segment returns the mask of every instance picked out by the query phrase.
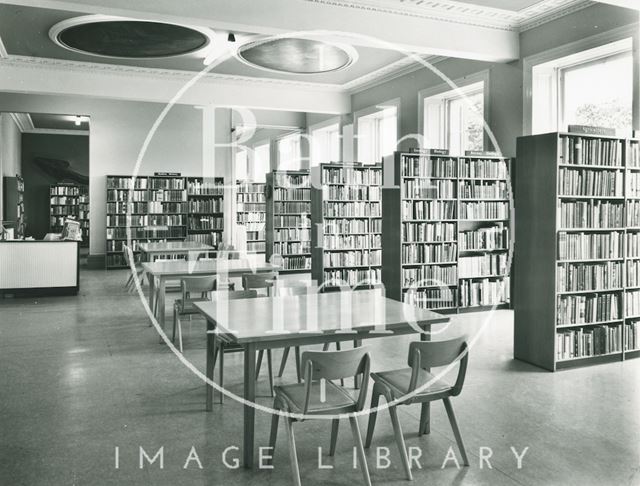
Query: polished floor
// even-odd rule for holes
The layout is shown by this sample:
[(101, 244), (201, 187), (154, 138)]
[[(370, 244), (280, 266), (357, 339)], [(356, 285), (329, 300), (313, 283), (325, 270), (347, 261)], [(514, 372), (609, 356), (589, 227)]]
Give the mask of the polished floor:
[[(285, 429), (280, 430), (273, 470), (250, 472), (232, 468), (240, 455), (243, 409), (230, 399), (210, 413), (204, 412), (205, 387), (158, 339), (157, 333), (149, 325), (137, 296), (123, 292), (124, 272), (82, 271), (79, 297), (0, 299), (0, 485), (204, 484), (209, 485), (254, 484), (291, 484)], [(469, 372), (462, 395), (453, 401), (472, 466), (458, 470), (453, 460), (445, 462), (450, 446), (456, 447), (442, 405), (434, 404), (431, 435), (416, 437), (419, 407), (401, 407), (400, 416), (408, 444), (414, 448), (422, 469), (415, 469), (415, 484), (558, 485), (640, 485), (640, 360), (552, 373), (512, 360), (512, 312), (501, 312), (456, 316), (441, 336), (465, 333), (476, 340), (471, 351)], [(352, 444), (348, 423), (342, 424), (336, 457), (327, 458), (330, 426), (324, 421), (296, 425), (302, 484), (361, 485), (360, 471), (353, 468)], [(367, 453), (373, 484), (406, 484), (393, 437), (388, 413), (380, 414), (372, 448)], [(374, 370), (405, 365), (408, 338), (390, 338), (371, 342)], [(186, 326), (185, 355), (198, 369), (204, 369), (203, 322), (195, 321)], [(232, 391), (241, 392), (241, 356), (232, 354), (225, 361), (226, 381)], [(257, 413), (257, 444), (267, 445), (270, 415)], [(151, 457), (163, 446), (164, 463), (139, 468), (140, 447)], [(259, 389), (267, 395), (266, 376), (263, 372)], [(527, 449), (519, 469), (512, 447), (518, 455)], [(318, 463), (318, 447), (323, 447), (322, 467)], [(291, 362), (284, 380), (293, 380)], [(267, 406), (271, 400), (265, 396), (259, 402)], [(360, 419), (363, 432), (367, 421)]]

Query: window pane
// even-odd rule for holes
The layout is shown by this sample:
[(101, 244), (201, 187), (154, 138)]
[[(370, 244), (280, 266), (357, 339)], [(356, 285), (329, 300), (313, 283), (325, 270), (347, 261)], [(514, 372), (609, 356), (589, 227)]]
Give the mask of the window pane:
[(237, 151), (235, 155), (236, 177), (237, 180), (245, 180), (249, 177), (247, 163), (247, 151), (242, 149)]
[(266, 144), (255, 147), (254, 152), (253, 177), (253, 181), (258, 182), (266, 182), (266, 174), (270, 169), (270, 148), (269, 144)]
[(301, 166), (300, 141), (300, 134), (296, 134), (280, 139), (278, 142), (278, 170), (299, 170)]
[(632, 130), (632, 90), (633, 68), (631, 53), (620, 56), (611, 57), (579, 67), (565, 70), (563, 91), (564, 101), (564, 125), (575, 124), (608, 127), (628, 131)]
[(463, 105), (464, 133), (464, 150), (484, 150), (484, 94), (481, 92), (469, 96)]

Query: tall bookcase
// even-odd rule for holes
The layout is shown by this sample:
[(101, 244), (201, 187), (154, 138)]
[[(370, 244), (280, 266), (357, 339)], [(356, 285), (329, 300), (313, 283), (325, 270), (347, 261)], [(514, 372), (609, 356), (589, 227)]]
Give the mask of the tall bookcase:
[(71, 217), (79, 221), (82, 231), (82, 246), (88, 246), (89, 242), (89, 198), (87, 186), (73, 183), (58, 183), (50, 186), (50, 228), (52, 232), (57, 233), (62, 232), (64, 221), (66, 217)]
[(26, 227), (26, 222), (24, 202), (24, 179), (19, 175), (14, 176), (6, 176), (2, 178), (4, 181), (4, 214), (8, 224), (6, 226), (14, 228), (14, 238), (21, 239), (25, 237)]
[(483, 153), (461, 157), (449, 155), (448, 150), (434, 150), (416, 152), (398, 152), (385, 159), (385, 180), (382, 192), (383, 222), (382, 242), (383, 256), (382, 277), (388, 297), (425, 308), (453, 312), (509, 305), (510, 292), (509, 271), (507, 267), (510, 229), (508, 187), (510, 159)]
[(138, 243), (146, 241), (183, 240), (187, 237), (187, 217), (188, 211), (186, 181), (184, 177), (158, 176), (138, 176), (132, 184), (132, 176), (107, 176), (106, 259), (106, 268), (124, 268), (123, 248), (127, 240), (127, 225), (131, 226), (131, 244), (135, 259), (139, 258)]
[(215, 246), (221, 242), (224, 228), (223, 198), (224, 190), (224, 178), (186, 177), (187, 189), (187, 239)]
[(640, 153), (637, 140), (573, 133), (553, 133), (518, 138), (517, 150), (519, 163), (516, 178), (516, 206), (517, 210), (514, 296), (515, 308), (514, 357), (550, 370), (621, 360), (639, 356), (638, 325), (640, 318), (640, 187)]
[(311, 203), (312, 225), (312, 279), (324, 285), (324, 290), (331, 290), (345, 284), (364, 288), (381, 282), (382, 250), (381, 192), (382, 180), (382, 164), (367, 165), (352, 163), (325, 163), (312, 169), (312, 196)]
[(311, 272), (311, 230), (310, 173), (306, 170), (299, 171), (274, 171), (267, 174), (266, 185), (266, 260), (275, 263), (279, 263), (282, 269), (281, 273)]
[(261, 254), (265, 253), (266, 241), (265, 232), (266, 219), (265, 184), (252, 182), (238, 181), (237, 186), (236, 198), (237, 207), (236, 211), (238, 224), (245, 227), (246, 231), (247, 252)]

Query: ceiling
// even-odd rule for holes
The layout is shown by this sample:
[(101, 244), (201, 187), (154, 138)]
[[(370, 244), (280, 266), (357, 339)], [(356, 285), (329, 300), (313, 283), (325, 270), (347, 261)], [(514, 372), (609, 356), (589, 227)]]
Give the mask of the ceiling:
[(523, 10), (536, 4), (542, 3), (541, 0), (457, 0), (458, 2), (480, 6), (513, 11), (515, 12)]
[(89, 129), (89, 119), (86, 117), (82, 117), (80, 126), (75, 124), (76, 115), (46, 114), (36, 114), (32, 113), (28, 115), (31, 119), (33, 126), (36, 130), (62, 130), (85, 131)]

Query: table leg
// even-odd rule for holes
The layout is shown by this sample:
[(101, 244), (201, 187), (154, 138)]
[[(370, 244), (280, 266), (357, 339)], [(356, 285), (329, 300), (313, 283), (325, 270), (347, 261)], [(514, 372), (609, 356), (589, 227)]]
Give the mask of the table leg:
[[(422, 403), (421, 409), (421, 413), (419, 429), (418, 435), (426, 434), (430, 434), (430, 402)], [(431, 330), (431, 325), (427, 325), (422, 327), (424, 332), (420, 334), (420, 341), (431, 341), (430, 334), (426, 334)], [(430, 367), (429, 369), (426, 371), (430, 371)]]
[[(212, 331), (214, 330), (214, 326), (207, 318), (207, 333), (206, 344), (207, 348), (206, 355), (206, 377), (213, 382), (214, 362), (213, 357), (215, 350), (215, 335)], [(206, 410), (211, 411), (213, 407), (213, 387), (208, 383), (206, 383)]]
[[(157, 317), (159, 325), (163, 332), (165, 331), (165, 287), (166, 281), (164, 277), (160, 275), (158, 284), (157, 299), (158, 315)], [(160, 341), (162, 344), (162, 337), (160, 337)]]
[(151, 273), (147, 273), (147, 277), (149, 285), (149, 292), (148, 301), (149, 307), (152, 313), (154, 313), (155, 291), (156, 291), (155, 286), (155, 278)]
[[(244, 428), (243, 451), (243, 457), (244, 467), (248, 469), (252, 469), (254, 464), (254, 449), (255, 409), (252, 405), (244, 404)], [(256, 357), (256, 349), (255, 344), (251, 343), (246, 345), (244, 355), (244, 397), (245, 401), (251, 404), (255, 403), (255, 396), (256, 392), (255, 387), (256, 377), (255, 373)]]

